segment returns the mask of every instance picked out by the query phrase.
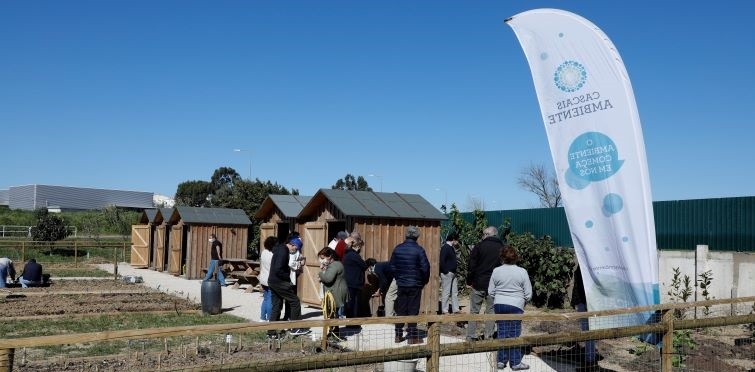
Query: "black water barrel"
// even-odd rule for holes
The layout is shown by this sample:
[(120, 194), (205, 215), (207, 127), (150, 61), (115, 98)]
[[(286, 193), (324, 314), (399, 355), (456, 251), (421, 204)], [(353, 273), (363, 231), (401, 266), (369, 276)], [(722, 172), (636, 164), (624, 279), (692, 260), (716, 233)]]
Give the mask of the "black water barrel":
[(201, 305), (203, 313), (213, 315), (220, 314), (222, 305), (222, 298), (221, 287), (217, 280), (209, 280), (207, 281), (203, 281), (201, 287)]

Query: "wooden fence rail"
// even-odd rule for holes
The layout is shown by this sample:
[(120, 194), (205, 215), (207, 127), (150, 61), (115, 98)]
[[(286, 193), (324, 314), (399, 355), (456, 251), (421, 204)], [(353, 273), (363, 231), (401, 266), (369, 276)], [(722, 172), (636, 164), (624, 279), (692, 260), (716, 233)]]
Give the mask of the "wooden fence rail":
[[(647, 333), (662, 333), (664, 345), (662, 356), (662, 371), (671, 371), (671, 363), (673, 331), (678, 330), (755, 323), (755, 314), (679, 320), (670, 315), (676, 309), (686, 309), (717, 305), (728, 305), (755, 302), (755, 296), (739, 298), (658, 305), (615, 310), (560, 314), (482, 315), (425, 315), (406, 317), (396, 317), (293, 321), (285, 322), (226, 324), (174, 327), (100, 332), (8, 339), (0, 339), (0, 372), (12, 371), (14, 350), (19, 348), (97, 342), (109, 342), (123, 340), (159, 338), (182, 336), (203, 336), (208, 334), (261, 332), (271, 330), (377, 324), (389, 324), (409, 322), (425, 323), (429, 324), (427, 344), (378, 350), (350, 352), (348, 359), (338, 354), (324, 354), (298, 357), (285, 363), (257, 361), (235, 365), (223, 364), (223, 370), (260, 370), (271, 371), (332, 368), (358, 364), (368, 364), (422, 357), (427, 359), (427, 371), (437, 371), (439, 367), (439, 358), (445, 356), (493, 351), (501, 348), (539, 345), (543, 346), (590, 340), (621, 338)], [(540, 321), (569, 320), (598, 316), (608, 316), (660, 310), (662, 316), (659, 323), (637, 326), (621, 327), (579, 332), (564, 332), (515, 338), (441, 344), (438, 324), (464, 321), (507, 320)]]

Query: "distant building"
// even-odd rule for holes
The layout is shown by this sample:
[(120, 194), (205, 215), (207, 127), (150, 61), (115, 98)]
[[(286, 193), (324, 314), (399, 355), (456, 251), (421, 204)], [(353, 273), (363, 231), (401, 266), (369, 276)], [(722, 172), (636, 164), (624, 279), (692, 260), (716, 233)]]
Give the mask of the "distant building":
[(153, 193), (149, 192), (88, 188), (46, 185), (36, 185), (13, 186), (6, 190), (0, 190), (0, 205), (5, 205), (12, 209), (33, 210), (41, 208), (46, 208), (51, 211), (86, 210), (97, 210), (111, 206), (140, 209), (153, 207)]
[(153, 198), (153, 202), (154, 206), (158, 207), (167, 208), (171, 208), (175, 206), (175, 200), (172, 198), (168, 196), (158, 194), (154, 194)]

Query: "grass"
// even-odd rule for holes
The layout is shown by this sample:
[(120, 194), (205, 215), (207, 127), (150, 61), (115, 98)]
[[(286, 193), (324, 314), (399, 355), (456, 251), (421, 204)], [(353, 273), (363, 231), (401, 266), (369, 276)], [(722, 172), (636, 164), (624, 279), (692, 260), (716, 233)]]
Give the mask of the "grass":
[(113, 274), (103, 270), (94, 268), (86, 267), (82, 267), (80, 268), (45, 268), (44, 271), (46, 274), (50, 274), (53, 281), (55, 278), (68, 277), (90, 277), (95, 278), (112, 277)]
[[(126, 314), (85, 317), (13, 321), (6, 321), (0, 320), (0, 333), (9, 338), (19, 338), (67, 334), (167, 327), (220, 324), (247, 323), (246, 319), (224, 314), (209, 316), (192, 313), (182, 314)], [(70, 345), (58, 345), (35, 348), (33, 352), (40, 358), (56, 357), (64, 354), (70, 358), (109, 355), (135, 350), (159, 350), (164, 347), (164, 339), (145, 339), (139, 340), (104, 342)], [(264, 332), (257, 333), (244, 335), (245, 339), (253, 341), (265, 340)], [(175, 345), (180, 342), (190, 344), (194, 338), (171, 337), (168, 342)], [(221, 344), (225, 335), (205, 335), (202, 339), (211, 339), (211, 343)]]
[(6, 321), (0, 320), (0, 333), (13, 338), (44, 336), (65, 334), (155, 328), (200, 325), (242, 323), (249, 322), (245, 319), (225, 314), (210, 316), (205, 316), (193, 313), (179, 314), (135, 314), (106, 315), (86, 317), (64, 318), (14, 321)]

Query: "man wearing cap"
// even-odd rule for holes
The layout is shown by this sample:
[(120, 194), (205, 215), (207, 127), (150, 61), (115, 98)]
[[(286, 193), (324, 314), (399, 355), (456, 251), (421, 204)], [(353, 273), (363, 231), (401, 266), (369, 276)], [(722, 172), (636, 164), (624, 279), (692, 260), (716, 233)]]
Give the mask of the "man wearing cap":
[[(430, 266), (424, 248), (417, 243), (420, 233), (419, 229), (415, 226), (409, 226), (406, 230), (404, 242), (395, 247), (390, 259), (390, 267), (397, 285), (397, 296), (395, 306), (396, 315), (403, 316), (419, 315), (422, 290), (429, 280)], [(407, 339), (407, 344), (418, 344), (423, 342), (422, 338), (419, 336), (416, 323), (407, 323), (407, 337), (403, 336), (404, 323), (397, 323), (395, 327), (395, 342), (399, 343)]]
[[(271, 322), (279, 320), (284, 300), (290, 311), (290, 320), (301, 320), (301, 304), (291, 280), (291, 268), (289, 264), (290, 255), (298, 250), (301, 246), (301, 240), (297, 238), (292, 238), (285, 244), (278, 244), (273, 249), (273, 254), (268, 281), (272, 296), (272, 309), (270, 319)], [(300, 335), (312, 332), (307, 329), (290, 329), (290, 335)], [(279, 337), (275, 330), (269, 330), (267, 335), (271, 338)]]
[(215, 234), (211, 234), (208, 240), (211, 245), (210, 254), (211, 252), (211, 258), (204, 281), (210, 280), (217, 269), (217, 279), (218, 283), (222, 286), (226, 286), (225, 279), (220, 263), (222, 259), (222, 244), (217, 238)]

